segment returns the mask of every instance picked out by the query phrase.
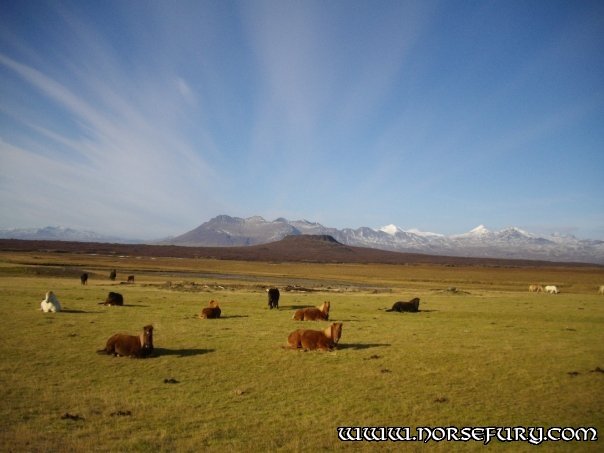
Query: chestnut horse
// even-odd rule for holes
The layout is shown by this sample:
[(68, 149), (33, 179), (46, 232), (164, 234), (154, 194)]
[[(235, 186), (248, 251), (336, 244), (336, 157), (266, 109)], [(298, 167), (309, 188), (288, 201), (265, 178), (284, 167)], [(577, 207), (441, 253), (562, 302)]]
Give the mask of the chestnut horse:
[(143, 333), (139, 336), (123, 334), (115, 334), (108, 339), (105, 348), (96, 352), (100, 354), (106, 354), (116, 356), (127, 356), (137, 358), (143, 358), (149, 356), (153, 350), (153, 325), (148, 325), (143, 327)]
[(293, 319), (296, 320), (306, 321), (311, 320), (328, 320), (329, 317), (330, 303), (329, 301), (325, 301), (321, 306), (317, 307), (311, 307), (298, 310), (294, 314)]
[(333, 323), (324, 330), (311, 330), (299, 329), (290, 333), (288, 337), (288, 346), (293, 349), (301, 348), (305, 350), (313, 350), (317, 349), (324, 350), (331, 350), (335, 348), (341, 337), (342, 329), (342, 323)]
[(220, 318), (221, 312), (221, 310), (217, 301), (213, 300), (212, 299), (209, 303), (208, 307), (203, 308), (201, 314), (198, 316), (203, 319), (213, 319)]

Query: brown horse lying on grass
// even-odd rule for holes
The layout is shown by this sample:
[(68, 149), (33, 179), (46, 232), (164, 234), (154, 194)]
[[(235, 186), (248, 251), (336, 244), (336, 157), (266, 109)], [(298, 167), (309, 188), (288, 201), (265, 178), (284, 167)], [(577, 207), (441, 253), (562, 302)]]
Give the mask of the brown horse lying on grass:
[(148, 325), (143, 328), (143, 334), (138, 336), (123, 334), (115, 334), (108, 339), (105, 348), (97, 351), (97, 353), (118, 356), (125, 356), (137, 358), (144, 358), (150, 355), (154, 349), (153, 344), (153, 325)]
[(213, 319), (220, 318), (221, 312), (221, 310), (217, 301), (213, 300), (211, 300), (208, 307), (203, 308), (201, 314), (198, 316), (203, 319)]
[(325, 301), (321, 306), (317, 307), (311, 307), (298, 310), (294, 313), (293, 319), (302, 321), (307, 320), (328, 320), (329, 317), (330, 303), (329, 301)]
[(290, 333), (288, 337), (288, 346), (293, 349), (301, 348), (305, 350), (313, 350), (317, 349), (324, 350), (331, 350), (335, 348), (341, 337), (342, 329), (342, 323), (333, 323), (324, 330), (311, 330), (299, 329)]

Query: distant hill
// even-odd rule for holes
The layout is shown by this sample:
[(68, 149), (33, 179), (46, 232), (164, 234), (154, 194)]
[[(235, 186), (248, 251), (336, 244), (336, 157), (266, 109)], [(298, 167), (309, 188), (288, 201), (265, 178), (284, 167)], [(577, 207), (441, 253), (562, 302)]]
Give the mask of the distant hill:
[(572, 236), (559, 236), (541, 237), (518, 228), (512, 227), (497, 231), (491, 231), (481, 225), (464, 234), (448, 236), (415, 230), (406, 231), (394, 225), (390, 225), (377, 229), (367, 227), (338, 229), (326, 227), (320, 224), (304, 220), (290, 221), (284, 218), (268, 221), (257, 215), (246, 219), (221, 215), (184, 234), (161, 242), (165, 244), (195, 246), (249, 246), (277, 241), (291, 235), (329, 235), (339, 242), (345, 245), (401, 252), (468, 257), (542, 260), (597, 263), (604, 264), (604, 241), (592, 240), (580, 240)]
[(88, 242), (111, 242), (128, 243), (139, 242), (116, 237), (103, 235), (90, 231), (85, 231), (59, 226), (48, 226), (43, 228), (0, 229), (0, 239), (7, 239), (38, 240)]

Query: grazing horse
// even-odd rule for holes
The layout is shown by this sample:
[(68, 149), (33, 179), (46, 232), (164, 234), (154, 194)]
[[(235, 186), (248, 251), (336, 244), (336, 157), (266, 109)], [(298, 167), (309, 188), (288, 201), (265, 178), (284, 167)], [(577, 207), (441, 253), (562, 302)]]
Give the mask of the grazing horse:
[(268, 290), (267, 288), (268, 298), (268, 305), (270, 309), (274, 308), (278, 309), (278, 305), (280, 296), (280, 293), (278, 288), (269, 288)]
[(111, 271), (109, 275), (109, 279), (112, 281), (116, 281), (115, 280), (117, 276), (116, 270), (115, 269)]
[(529, 292), (543, 292), (544, 290), (543, 286), (535, 284), (531, 284), (530, 286), (529, 284)]
[(292, 319), (302, 321), (315, 320), (328, 320), (329, 317), (330, 303), (329, 301), (325, 301), (321, 306), (317, 307), (310, 307), (297, 310), (294, 314)]
[(148, 325), (143, 327), (143, 333), (139, 336), (123, 334), (115, 334), (108, 339), (105, 348), (97, 351), (100, 354), (106, 354), (116, 356), (127, 356), (137, 358), (144, 358), (150, 355), (153, 351), (153, 325)]
[(135, 277), (134, 275), (129, 275), (127, 278), (127, 283), (134, 283)]
[(84, 273), (80, 275), (81, 284), (83, 285), (87, 285), (88, 277), (89, 277), (88, 273)]
[(313, 350), (317, 349), (324, 350), (331, 350), (335, 348), (341, 337), (342, 329), (342, 323), (333, 323), (324, 330), (311, 330), (299, 329), (290, 333), (288, 337), (288, 346), (293, 349), (301, 348), (305, 350)]
[(558, 286), (552, 285), (547, 285), (549, 286), (545, 286), (545, 292), (549, 294), (557, 294), (560, 292), (557, 287)]
[(60, 304), (56, 296), (53, 291), (47, 291), (45, 299), (41, 303), (41, 309), (44, 313), (53, 312), (58, 312), (62, 309)]
[(410, 301), (398, 301), (394, 303), (391, 309), (385, 310), (389, 312), (395, 311), (400, 312), (418, 312), (419, 308), (420, 298), (415, 298)]
[(203, 319), (215, 319), (220, 318), (221, 314), (221, 310), (217, 301), (213, 300), (212, 299), (209, 303), (208, 307), (203, 308), (201, 314), (198, 316)]
[(114, 292), (109, 292), (109, 293), (105, 301), (106, 302), (104, 302), (100, 304), (111, 306), (123, 306), (123, 298), (122, 294)]

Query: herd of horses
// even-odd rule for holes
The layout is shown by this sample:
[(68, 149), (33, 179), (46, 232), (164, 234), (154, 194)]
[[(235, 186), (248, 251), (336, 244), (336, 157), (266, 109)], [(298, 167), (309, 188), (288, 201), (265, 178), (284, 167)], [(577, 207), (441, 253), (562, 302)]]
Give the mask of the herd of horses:
[[(548, 285), (544, 287), (544, 286), (537, 284), (532, 284), (530, 285), (529, 286), (529, 292), (534, 292), (538, 293), (543, 292), (550, 294), (559, 294), (559, 290), (557, 286), (553, 285)], [(601, 294), (604, 294), (604, 292), (601, 292)]]
[[(87, 285), (89, 274), (87, 273), (83, 273), (80, 275), (80, 279), (81, 285)], [(117, 277), (117, 273), (116, 269), (114, 269), (109, 273), (109, 278), (111, 281), (115, 281)], [(133, 284), (135, 280), (135, 276), (130, 274), (127, 278), (127, 283), (131, 283)]]
[[(108, 339), (104, 348), (96, 353), (137, 358), (144, 358), (150, 356), (154, 350), (153, 343), (153, 325), (143, 326), (143, 333), (139, 335), (133, 335), (118, 333), (113, 335)], [(287, 347), (292, 349), (313, 350), (325, 350), (329, 351), (335, 349), (341, 337), (343, 324), (339, 322), (334, 322), (323, 330), (301, 329), (295, 330), (288, 335), (287, 342)], [(307, 307), (296, 310), (292, 318), (297, 321), (329, 321), (330, 301), (326, 301), (317, 307)], [(61, 305), (53, 291), (48, 291), (45, 298), (40, 305), (43, 312), (56, 312), (61, 311)], [(221, 317), (221, 309), (217, 301), (211, 300), (208, 305), (202, 309), (199, 318), (206, 319), (216, 319)], [(419, 299), (416, 298), (408, 302), (402, 301), (397, 301), (389, 311), (407, 312), (419, 312)], [(99, 303), (108, 306), (124, 306), (124, 301), (123, 295), (114, 291), (110, 291), (105, 301)], [(280, 293), (278, 288), (267, 288), (269, 309), (278, 309), (279, 305)], [(88, 273), (83, 273), (80, 277), (81, 284), (86, 285), (89, 277)], [(109, 275), (110, 281), (115, 281), (117, 274), (116, 270), (112, 270)], [(134, 275), (128, 277), (127, 283), (134, 283)]]
[[(104, 348), (96, 352), (100, 354), (138, 358), (144, 358), (150, 356), (154, 350), (153, 343), (153, 325), (143, 326), (143, 333), (139, 335), (115, 334), (108, 339)], [(287, 347), (292, 349), (313, 350), (325, 350), (329, 351), (335, 349), (341, 337), (343, 326), (341, 322), (334, 322), (323, 330), (299, 329), (292, 331), (287, 337)], [(292, 318), (297, 321), (328, 321), (331, 304), (328, 300), (317, 307), (308, 307), (296, 310)], [(387, 312), (419, 312), (420, 298), (415, 298), (409, 301), (396, 301)], [(53, 291), (48, 291), (45, 298), (41, 303), (41, 311), (46, 312), (61, 312), (61, 304)], [(221, 317), (221, 309), (217, 301), (211, 300), (208, 305), (202, 309), (199, 318), (206, 319), (216, 319)], [(269, 309), (278, 309), (279, 305), (280, 293), (278, 288), (267, 288)], [(123, 296), (119, 293), (111, 291), (104, 302), (99, 303), (108, 306), (122, 306), (124, 302)], [(544, 286), (532, 283), (529, 287), (529, 292), (559, 294), (559, 289), (554, 285)], [(89, 277), (88, 273), (83, 273), (80, 277), (81, 284), (86, 285)], [(115, 281), (117, 274), (115, 269), (110, 272), (109, 277), (111, 281)], [(127, 279), (127, 283), (134, 283), (134, 276), (130, 275)], [(598, 294), (604, 294), (604, 286), (599, 286)]]

